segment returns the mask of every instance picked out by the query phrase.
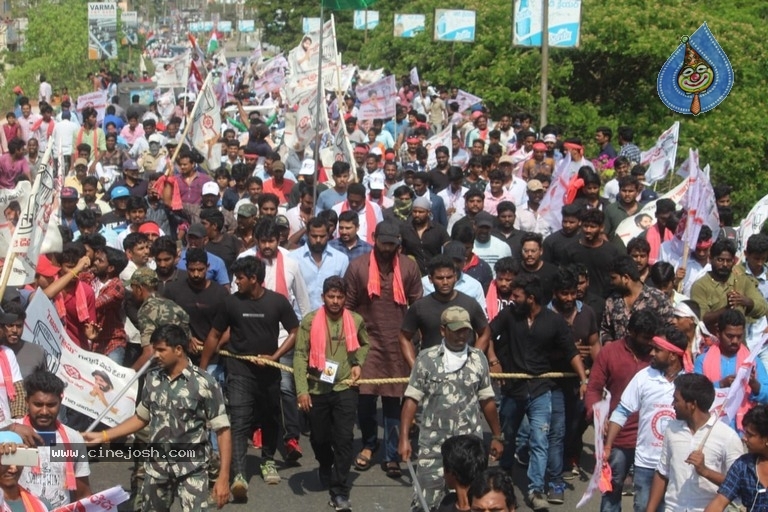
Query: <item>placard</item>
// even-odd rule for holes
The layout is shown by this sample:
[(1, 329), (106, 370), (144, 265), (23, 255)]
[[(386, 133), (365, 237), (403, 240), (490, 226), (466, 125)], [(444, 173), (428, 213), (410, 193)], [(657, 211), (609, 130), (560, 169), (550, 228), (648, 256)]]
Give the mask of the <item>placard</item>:
[(422, 14), (394, 14), (394, 37), (399, 37), (410, 38), (414, 37), (419, 33), (425, 31), (426, 16)]
[(116, 38), (117, 28), (117, 4), (109, 2), (88, 2), (88, 35), (89, 39), (88, 52), (88, 60), (117, 59), (117, 54), (118, 46)]
[(122, 45), (138, 46), (138, 15), (137, 11), (123, 11), (121, 14), (121, 21), (123, 34)]
[(355, 10), (354, 12), (353, 23), (353, 29), (358, 30), (373, 29), (377, 27), (379, 23), (379, 11), (375, 11)]
[(304, 17), (302, 21), (302, 29), (304, 34), (307, 34), (311, 32), (319, 32), (321, 25), (321, 18), (317, 17)]
[[(549, 47), (578, 47), (580, 38), (581, 12), (582, 0), (549, 0), (548, 17)], [(527, 46), (540, 47), (542, 42), (542, 24), (543, 0), (514, 0), (513, 44), (520, 46)]]
[(255, 31), (255, 24), (254, 20), (238, 20), (238, 31), (241, 32), (251, 33)]
[(474, 42), (475, 38), (476, 12), (471, 10), (459, 10), (435, 9), (435, 22), (433, 39), (436, 41), (459, 42)]

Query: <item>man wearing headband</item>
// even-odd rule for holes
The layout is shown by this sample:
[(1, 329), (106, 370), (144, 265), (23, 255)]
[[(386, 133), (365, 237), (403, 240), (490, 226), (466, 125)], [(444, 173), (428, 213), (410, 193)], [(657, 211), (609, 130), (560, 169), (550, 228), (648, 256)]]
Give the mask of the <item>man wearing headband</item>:
[[(634, 480), (635, 487), (634, 510), (642, 511), (646, 509), (655, 469), (661, 456), (661, 449), (665, 431), (669, 421), (675, 418), (673, 406), (674, 380), (683, 370), (683, 359), (687, 345), (687, 340), (684, 334), (674, 328), (666, 328), (663, 335), (654, 336), (652, 340), (650, 367), (640, 370), (631, 380), (622, 394), (619, 406), (611, 413), (605, 445), (604, 460), (608, 462), (611, 452), (612, 446), (618, 435), (632, 413), (639, 412), (638, 431), (634, 462), (635, 467)], [(660, 512), (665, 510), (663, 499), (656, 510)]]
[(718, 342), (716, 337), (712, 335), (704, 324), (699, 318), (700, 313), (700, 309), (697, 303), (691, 300), (683, 300), (675, 304), (673, 323), (676, 328), (685, 334), (688, 340), (688, 347), (684, 360), (684, 367), (687, 372), (694, 372), (694, 362), (699, 355), (706, 352), (709, 347)]
[(708, 325), (715, 323), (721, 314), (728, 309), (737, 309), (754, 321), (768, 314), (768, 304), (760, 293), (754, 280), (748, 276), (732, 272), (736, 259), (736, 246), (734, 242), (729, 240), (717, 240), (710, 249), (711, 270), (707, 274), (696, 281), (691, 288), (691, 299), (697, 302), (701, 309), (702, 320)]
[(584, 157), (584, 148), (580, 138), (570, 138), (565, 141), (563, 148), (571, 155), (571, 162), (568, 175), (576, 174), (581, 167), (588, 166), (594, 170), (594, 166), (589, 159)]

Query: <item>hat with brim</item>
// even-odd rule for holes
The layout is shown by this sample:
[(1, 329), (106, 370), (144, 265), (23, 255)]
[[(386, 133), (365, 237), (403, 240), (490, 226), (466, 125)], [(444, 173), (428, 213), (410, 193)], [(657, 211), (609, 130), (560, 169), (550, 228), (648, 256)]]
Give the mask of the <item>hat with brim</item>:
[(443, 311), (441, 318), (441, 325), (446, 328), (452, 331), (455, 331), (463, 329), (472, 329), (469, 313), (463, 308), (456, 306), (452, 306)]
[(398, 225), (390, 221), (383, 221), (377, 225), (374, 234), (376, 241), (379, 241), (383, 243), (389, 243), (400, 244), (401, 240), (400, 229)]

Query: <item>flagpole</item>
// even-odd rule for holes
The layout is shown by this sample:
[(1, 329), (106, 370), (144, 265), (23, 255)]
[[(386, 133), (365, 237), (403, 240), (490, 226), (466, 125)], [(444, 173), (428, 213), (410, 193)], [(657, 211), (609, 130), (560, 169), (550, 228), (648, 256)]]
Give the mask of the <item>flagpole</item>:
[(166, 171), (166, 176), (172, 176), (173, 172), (173, 165), (178, 155), (187, 136), (194, 118), (194, 116), (198, 109), (201, 102), (199, 99), (203, 94), (208, 86), (210, 85), (210, 81), (213, 74), (209, 72), (199, 93), (198, 101), (194, 103), (192, 110), (186, 120), (186, 125), (178, 144), (169, 163), (168, 169)]
[(313, 191), (313, 208), (316, 209), (317, 191), (319, 180), (319, 176), (317, 164), (322, 165), (320, 150), (321, 139), (322, 135), (320, 129), (321, 109), (324, 102), (322, 93), (323, 87), (322, 73), (323, 63), (324, 27), (324, 4), (325, 0), (321, 0), (320, 19), (320, 26), (319, 49), (318, 59), (317, 88), (316, 104), (317, 108), (316, 119), (316, 136), (314, 152), (315, 168), (315, 175)]

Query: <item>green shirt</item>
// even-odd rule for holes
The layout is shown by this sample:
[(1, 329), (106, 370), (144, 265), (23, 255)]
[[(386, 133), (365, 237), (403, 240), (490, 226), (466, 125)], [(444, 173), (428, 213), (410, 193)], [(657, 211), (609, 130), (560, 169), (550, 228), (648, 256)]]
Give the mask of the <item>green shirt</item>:
[[(622, 204), (618, 201), (617, 201), (607, 206), (604, 210), (605, 217), (604, 228), (604, 232), (609, 240), (613, 238), (616, 230), (621, 222), (626, 219), (630, 215)], [(633, 215), (639, 212), (641, 207), (636, 202), (636, 207)]]
[(297, 396), (304, 394), (318, 395), (347, 390), (349, 386), (342, 382), (350, 377), (352, 365), (362, 367), (370, 347), (368, 335), (363, 319), (359, 314), (351, 312), (357, 332), (360, 348), (354, 352), (347, 352), (345, 339), (343, 335), (343, 323), (341, 319), (334, 321), (328, 317), (327, 321), (330, 338), (326, 343), (325, 358), (339, 364), (334, 384), (309, 380), (307, 376), (308, 370), (310, 375), (319, 378), (321, 372), (314, 368), (308, 369), (310, 346), (310, 334), (312, 322), (318, 311), (314, 311), (304, 317), (300, 325), (294, 349), (294, 375)]
[(742, 307), (737, 308), (748, 318), (757, 319), (768, 314), (768, 304), (757, 288), (754, 280), (743, 274), (738, 274), (733, 271), (726, 282), (722, 283), (713, 279), (710, 272), (696, 281), (691, 288), (691, 297), (700, 307), (702, 318), (708, 313), (728, 306), (727, 293), (730, 291), (735, 291), (751, 299), (754, 303), (753, 309), (747, 311)]

